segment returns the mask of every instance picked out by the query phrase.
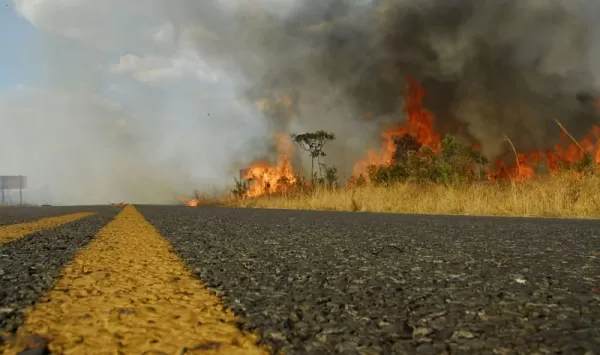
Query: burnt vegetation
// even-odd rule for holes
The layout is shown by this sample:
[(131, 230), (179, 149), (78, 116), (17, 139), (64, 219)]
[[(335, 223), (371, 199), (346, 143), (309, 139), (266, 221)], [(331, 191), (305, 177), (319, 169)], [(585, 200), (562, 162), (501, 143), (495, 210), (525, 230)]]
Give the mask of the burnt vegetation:
[[(368, 166), (365, 173), (346, 182), (339, 181), (338, 170), (335, 166), (327, 165), (321, 161), (327, 155), (324, 149), (325, 143), (335, 140), (335, 135), (324, 130), (311, 133), (295, 134), (290, 136), (300, 147), (308, 153), (311, 159), (311, 178), (297, 174), (294, 182), (280, 181), (281, 186), (286, 187), (276, 193), (310, 193), (316, 188), (324, 188), (331, 189), (365, 185), (369, 183), (378, 186), (391, 186), (398, 183), (433, 184), (441, 185), (468, 184), (491, 181), (486, 169), (489, 162), (478, 150), (470, 145), (463, 143), (454, 135), (448, 134), (444, 136), (437, 151), (428, 146), (420, 144), (414, 137), (409, 134), (393, 139), (396, 147), (392, 160), (388, 164)], [(596, 165), (593, 159), (589, 154), (585, 154), (582, 159), (575, 162), (560, 161), (558, 172), (568, 171), (583, 174), (592, 174), (596, 172)], [(236, 180), (236, 184), (231, 193), (236, 197), (244, 197), (252, 181)], [(539, 173), (550, 172), (542, 165), (539, 169)], [(499, 178), (494, 183), (510, 182), (510, 180)]]

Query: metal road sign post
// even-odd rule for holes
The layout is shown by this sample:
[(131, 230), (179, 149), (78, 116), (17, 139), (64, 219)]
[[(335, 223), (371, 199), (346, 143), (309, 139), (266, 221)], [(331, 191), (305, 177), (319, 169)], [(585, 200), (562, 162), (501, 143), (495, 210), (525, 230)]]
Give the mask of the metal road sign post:
[(20, 205), (24, 204), (23, 203), (22, 190), (26, 188), (27, 184), (27, 176), (17, 175), (19, 176), (0, 176), (0, 183), (1, 189), (2, 195), (1, 193), (2, 205), (5, 201), (5, 190), (19, 190), (20, 201)]

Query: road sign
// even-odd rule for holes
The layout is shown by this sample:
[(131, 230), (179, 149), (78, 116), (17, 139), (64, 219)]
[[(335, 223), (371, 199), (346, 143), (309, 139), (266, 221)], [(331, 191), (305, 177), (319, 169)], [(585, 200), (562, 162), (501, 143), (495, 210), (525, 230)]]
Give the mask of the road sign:
[(1, 201), (3, 205), (5, 201), (5, 190), (19, 190), (20, 199), (20, 203), (22, 206), (22, 191), (27, 185), (27, 177), (19, 175), (20, 176), (0, 176)]
[(0, 187), (3, 189), (8, 190), (25, 189), (26, 187), (27, 181), (27, 177), (25, 176), (0, 176)]

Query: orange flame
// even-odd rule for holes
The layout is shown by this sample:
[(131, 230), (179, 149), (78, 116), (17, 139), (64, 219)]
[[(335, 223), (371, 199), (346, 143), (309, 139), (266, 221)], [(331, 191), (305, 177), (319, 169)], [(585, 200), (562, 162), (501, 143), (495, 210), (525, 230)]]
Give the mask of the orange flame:
[(277, 140), (278, 156), (277, 163), (273, 166), (263, 162), (257, 162), (250, 165), (244, 178), (251, 181), (246, 196), (253, 197), (274, 193), (286, 191), (290, 186), (296, 182), (296, 178), (290, 161), (290, 157), (294, 150), (293, 146), (289, 137), (284, 134), (278, 133), (273, 135)]
[(185, 205), (191, 207), (196, 207), (200, 205), (200, 200), (197, 198), (191, 199), (187, 199), (183, 197), (179, 197), (179, 200)]
[[(552, 173), (556, 173), (564, 166), (573, 165), (588, 155), (596, 164), (600, 164), (600, 126), (594, 125), (588, 135), (576, 143), (560, 124), (561, 143), (545, 151), (515, 152), (516, 161), (508, 165), (504, 159), (497, 159), (491, 168), (486, 171), (487, 177), (490, 181), (507, 180), (517, 182), (522, 182), (535, 178), (537, 170), (543, 165)], [(368, 179), (365, 173), (368, 167), (372, 165), (384, 166), (392, 164), (397, 147), (395, 140), (409, 134), (421, 146), (429, 146), (435, 155), (439, 152), (442, 140), (440, 135), (434, 128), (434, 115), (423, 106), (423, 100), (426, 94), (425, 90), (413, 77), (406, 77), (407, 88), (404, 100), (404, 110), (407, 118), (403, 124), (389, 127), (381, 134), (383, 142), (379, 150), (368, 150), (365, 157), (354, 164), (351, 183), (361, 176)], [(275, 164), (256, 162), (249, 166), (243, 178), (250, 181), (245, 197), (253, 197), (285, 191), (299, 182), (289, 158), (294, 151), (290, 138), (285, 134), (277, 133), (273, 135), (277, 140), (278, 158)], [(447, 129), (459, 134), (466, 128), (458, 122), (449, 122)], [(192, 199), (179, 198), (183, 204), (194, 207), (200, 205), (199, 197)], [(264, 99), (256, 102), (257, 108), (268, 112), (271, 101)], [(290, 96), (286, 96), (279, 100), (288, 110), (293, 103)], [(472, 148), (477, 149), (482, 145), (478, 142), (472, 142)], [(600, 111), (600, 97), (593, 102)], [(374, 113), (366, 112), (365, 117), (371, 117)], [(286, 117), (291, 117), (291, 111), (287, 110)], [(468, 178), (473, 174), (470, 170)]]
[(590, 157), (595, 164), (600, 164), (600, 147), (599, 143), (600, 131), (600, 126), (594, 125), (588, 135), (576, 143), (569, 137), (561, 127), (561, 143), (555, 145), (552, 149), (548, 149), (543, 153), (539, 151), (535, 151), (528, 153), (518, 153), (518, 164), (516, 163), (511, 166), (505, 167), (503, 162), (500, 158), (496, 162), (496, 170), (487, 173), (489, 180), (496, 181), (500, 179), (521, 182), (535, 178), (536, 174), (536, 169), (544, 165), (549, 172), (553, 174), (557, 173), (562, 167), (572, 166), (586, 157), (586, 155)]
[(396, 145), (394, 140), (408, 134), (414, 137), (417, 142), (423, 146), (428, 146), (432, 148), (434, 152), (438, 152), (441, 141), (441, 137), (434, 129), (433, 125), (434, 117), (432, 113), (424, 108), (422, 102), (426, 94), (425, 91), (414, 78), (409, 77), (406, 79), (407, 91), (405, 99), (405, 111), (407, 120), (405, 124), (401, 126), (391, 127), (382, 134), (384, 141), (379, 151), (371, 150), (367, 151), (367, 156), (356, 163), (353, 169), (353, 177), (357, 178), (365, 173), (368, 166), (373, 165), (390, 165), (393, 161), (393, 157), (396, 151)]
[[(569, 138), (561, 125), (561, 142), (545, 152), (535, 151), (527, 153), (516, 152), (516, 162), (508, 166), (503, 159), (498, 159), (494, 164), (494, 169), (486, 171), (490, 181), (507, 180), (521, 182), (534, 178), (538, 167), (543, 164), (550, 172), (555, 173), (563, 166), (571, 166), (580, 161), (588, 154), (596, 164), (600, 164), (600, 127), (594, 125), (590, 133), (583, 139), (575, 143)], [(408, 88), (405, 99), (405, 110), (407, 119), (404, 125), (387, 129), (382, 135), (384, 141), (379, 151), (371, 150), (367, 151), (367, 156), (356, 163), (353, 169), (353, 180), (362, 175), (366, 179), (365, 173), (368, 166), (374, 165), (382, 166), (392, 164), (394, 155), (397, 148), (394, 140), (408, 134), (412, 136), (421, 146), (429, 146), (435, 154), (440, 150), (441, 136), (434, 130), (434, 115), (423, 107), (423, 102), (426, 92), (415, 79), (408, 77), (406, 81)], [(600, 110), (600, 98), (595, 100), (596, 107)], [(480, 143), (474, 142), (473, 147), (479, 147)]]

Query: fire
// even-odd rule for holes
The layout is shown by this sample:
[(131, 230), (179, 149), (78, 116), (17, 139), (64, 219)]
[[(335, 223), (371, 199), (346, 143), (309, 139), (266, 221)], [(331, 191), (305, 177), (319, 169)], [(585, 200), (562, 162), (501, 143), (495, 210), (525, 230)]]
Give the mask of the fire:
[[(275, 133), (273, 136), (277, 142), (278, 157), (276, 163), (272, 165), (268, 163), (260, 161), (252, 164), (244, 170), (242, 178), (248, 182), (248, 188), (242, 197), (257, 197), (262, 195), (283, 192), (287, 190), (291, 186), (297, 183), (297, 176), (294, 172), (290, 158), (294, 150), (293, 145), (289, 136), (281, 133)], [(290, 96), (284, 96), (277, 100), (266, 98), (258, 100), (254, 103), (258, 109), (266, 113), (271, 113), (277, 110), (277, 105), (284, 108), (283, 114), (286, 118), (291, 119), (293, 113), (291, 107), (295, 103)], [(196, 192), (196, 197), (191, 199), (183, 197), (179, 197), (180, 202), (186, 206), (195, 207), (213, 200), (199, 196)]]
[(580, 141), (576, 141), (573, 137), (569, 135), (565, 128), (557, 121), (558, 126), (561, 130), (561, 142), (545, 152), (535, 151), (528, 153), (517, 153), (518, 158), (517, 163), (509, 167), (505, 167), (502, 160), (496, 161), (496, 170), (488, 173), (488, 178), (493, 181), (500, 179), (522, 182), (536, 177), (536, 168), (543, 166), (551, 173), (555, 174), (563, 167), (568, 166), (572, 166), (577, 163), (588, 157), (596, 164), (600, 164), (600, 127), (594, 125), (590, 133)]
[[(580, 141), (576, 141), (557, 120), (561, 135), (561, 142), (545, 152), (537, 151), (526, 153), (518, 152), (507, 137), (507, 141), (514, 153), (515, 159), (514, 164), (506, 164), (505, 159), (498, 159), (487, 173), (488, 179), (492, 181), (505, 180), (521, 182), (534, 178), (538, 169), (543, 166), (552, 173), (557, 173), (562, 166), (571, 166), (582, 160), (588, 155), (596, 164), (600, 164), (600, 126), (593, 126), (591, 132)], [(406, 114), (406, 121), (402, 126), (391, 127), (382, 133), (383, 143), (379, 150), (368, 150), (365, 158), (358, 161), (353, 167), (353, 179), (364, 176), (368, 166), (373, 165), (383, 166), (392, 164), (397, 147), (395, 139), (408, 135), (412, 136), (419, 145), (430, 147), (434, 153), (438, 153), (441, 142), (441, 135), (434, 130), (434, 115), (423, 107), (423, 102), (426, 92), (415, 79), (408, 77), (406, 81), (407, 87), (404, 110)], [(600, 98), (595, 100), (595, 106), (600, 110)], [(481, 146), (478, 142), (473, 142), (473, 147)]]
[(353, 171), (353, 176), (358, 177), (364, 174), (368, 166), (373, 165), (388, 165), (392, 163), (396, 148), (394, 140), (409, 134), (422, 146), (429, 146), (436, 152), (439, 150), (441, 139), (440, 135), (433, 128), (434, 115), (423, 107), (422, 101), (426, 93), (414, 78), (406, 78), (407, 91), (404, 108), (406, 115), (406, 123), (400, 126), (391, 127), (382, 134), (384, 141), (379, 151), (371, 150), (367, 151), (367, 157), (358, 161), (354, 166)]
[(257, 162), (249, 166), (245, 175), (244, 179), (250, 180), (250, 185), (245, 196), (252, 197), (261, 196), (261, 195), (285, 191), (289, 188), (289, 186), (295, 183), (297, 179), (291, 164), (290, 157), (294, 150), (290, 138), (284, 134), (273, 134), (277, 140), (278, 158), (275, 165), (271, 165), (264, 162)]
[[(505, 158), (498, 159), (489, 166), (485, 172), (489, 181), (504, 181), (522, 182), (535, 178), (538, 171), (545, 169), (552, 173), (557, 173), (563, 166), (572, 166), (587, 157), (593, 162), (600, 165), (600, 126), (593, 126), (589, 134), (581, 140), (576, 141), (559, 121), (556, 122), (561, 135), (560, 143), (545, 151), (519, 152), (515, 147), (509, 137), (504, 137), (514, 157), (514, 163), (507, 163)], [(442, 140), (441, 134), (434, 129), (435, 118), (432, 112), (424, 108), (423, 101), (427, 91), (413, 78), (409, 77), (405, 80), (407, 88), (404, 100), (404, 110), (407, 118), (403, 124), (389, 127), (382, 135), (383, 142), (379, 150), (367, 150), (366, 157), (356, 162), (353, 169), (353, 181), (362, 175), (367, 180), (365, 172), (370, 165), (383, 166), (393, 164), (398, 145), (395, 141), (401, 138), (411, 137), (408, 143), (420, 147), (429, 147), (435, 155), (440, 151)], [(299, 182), (292, 166), (290, 158), (294, 151), (290, 137), (277, 132), (274, 137), (277, 141), (278, 158), (275, 164), (269, 164), (265, 162), (255, 162), (245, 169), (242, 178), (248, 181), (248, 187), (243, 197), (254, 197), (286, 191)], [(292, 114), (291, 107), (294, 103), (291, 97), (285, 96), (277, 100), (264, 99), (256, 101), (256, 106), (266, 113), (271, 112), (277, 104), (284, 105), (283, 115), (289, 118)], [(194, 207), (203, 204), (205, 199), (196, 195), (195, 199), (179, 198), (184, 205)], [(465, 127), (454, 120), (445, 128), (459, 135), (464, 132)], [(466, 137), (472, 141), (472, 148), (477, 149), (481, 146), (480, 142), (474, 142), (472, 137)], [(600, 111), (600, 98), (593, 102)], [(366, 112), (364, 117), (372, 117), (373, 112)]]
[(179, 197), (179, 199), (181, 202), (183, 204), (190, 207), (196, 207), (200, 205), (200, 200), (197, 198), (191, 199), (187, 199), (183, 197)]

